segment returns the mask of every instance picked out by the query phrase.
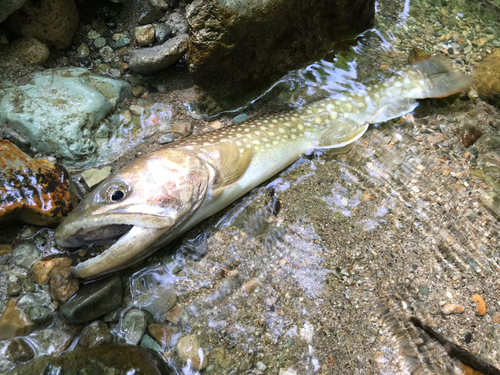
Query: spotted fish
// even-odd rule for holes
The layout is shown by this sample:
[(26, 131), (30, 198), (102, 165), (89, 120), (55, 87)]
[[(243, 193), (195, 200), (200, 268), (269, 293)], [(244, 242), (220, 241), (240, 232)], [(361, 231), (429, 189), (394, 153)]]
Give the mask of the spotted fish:
[(76, 277), (91, 278), (124, 268), (141, 260), (206, 218), (220, 210), (292, 163), (309, 150), (343, 147), (361, 137), (370, 124), (401, 116), (415, 108), (417, 98), (442, 97), (464, 90), (472, 84), (472, 79), (459, 72), (455, 72), (444, 58), (435, 57), (413, 65), (384, 81), (365, 86), (358, 84), (357, 90), (313, 102), (299, 109), (260, 116), (239, 124), (184, 139), (142, 157), (104, 181), (60, 224), (55, 233), (56, 243), (63, 247), (80, 247), (91, 244), (112, 244), (105, 252), (76, 266), (72, 271)]

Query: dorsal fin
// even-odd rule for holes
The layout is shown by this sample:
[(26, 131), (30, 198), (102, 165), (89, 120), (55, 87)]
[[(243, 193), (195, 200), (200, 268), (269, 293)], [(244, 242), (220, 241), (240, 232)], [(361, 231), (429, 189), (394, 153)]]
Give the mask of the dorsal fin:
[(212, 191), (212, 195), (218, 195), (225, 189), (236, 183), (241, 178), (248, 168), (252, 159), (253, 153), (252, 148), (246, 148), (240, 156), (239, 147), (235, 145), (221, 145), (218, 146), (220, 161), (219, 181)]

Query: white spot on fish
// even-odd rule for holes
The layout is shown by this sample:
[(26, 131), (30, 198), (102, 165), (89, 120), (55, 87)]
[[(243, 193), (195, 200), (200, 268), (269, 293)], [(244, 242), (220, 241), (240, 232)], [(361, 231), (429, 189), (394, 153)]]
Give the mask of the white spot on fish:
[(279, 143), (279, 142), (275, 140), (274, 142), (273, 140), (273, 145), (278, 145)]
[(257, 140), (253, 140), (253, 142), (252, 143), (256, 145), (260, 144), (261, 143)]
[(330, 114), (330, 118), (332, 119), (336, 119), (338, 117), (337, 112), (331, 112)]
[(281, 133), (285, 133), (285, 129), (284, 128), (280, 128), (277, 130)]
[(304, 128), (305, 127), (301, 124), (298, 124), (297, 127), (299, 130), (303, 130)]
[(316, 124), (320, 124), (322, 121), (322, 120), (319, 116), (314, 119), (314, 120)]

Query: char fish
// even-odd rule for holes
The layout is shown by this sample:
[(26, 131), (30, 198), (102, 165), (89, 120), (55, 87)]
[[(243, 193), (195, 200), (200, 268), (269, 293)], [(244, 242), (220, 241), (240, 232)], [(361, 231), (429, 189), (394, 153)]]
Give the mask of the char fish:
[(91, 244), (113, 244), (101, 254), (77, 265), (71, 272), (78, 278), (92, 278), (125, 268), (143, 259), (204, 219), (217, 212), (292, 163), (302, 154), (312, 149), (324, 149), (342, 147), (360, 138), (371, 123), (386, 121), (409, 112), (417, 106), (416, 99), (447, 96), (467, 89), (474, 82), (469, 76), (454, 71), (445, 57), (435, 57), (410, 66), (385, 80), (368, 85), (358, 85), (356, 91), (343, 93), (337, 97), (318, 100), (299, 109), (260, 116), (239, 124), (183, 139), (142, 157), (101, 183), (55, 230), (55, 240), (59, 246), (76, 248)]

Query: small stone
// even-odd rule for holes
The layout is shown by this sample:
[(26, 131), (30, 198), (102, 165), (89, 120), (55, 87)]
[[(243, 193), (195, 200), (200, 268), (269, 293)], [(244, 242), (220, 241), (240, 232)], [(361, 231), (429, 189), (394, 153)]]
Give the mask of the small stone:
[(99, 169), (93, 168), (82, 172), (82, 176), (85, 181), (85, 182), (90, 189), (97, 185), (104, 180), (111, 174), (111, 170), (112, 170), (110, 166), (106, 166), (105, 168)]
[(244, 113), (243, 113), (236, 116), (232, 119), (232, 123), (235, 124), (240, 123), (249, 119), (251, 117)]
[(187, 21), (185, 17), (179, 13), (171, 13), (167, 18), (165, 22), (165, 24), (169, 26), (172, 31), (172, 35), (176, 36), (184, 34), (187, 34), (189, 30), (189, 26)]
[(484, 315), (486, 312), (486, 305), (484, 299), (479, 295), (476, 294), (472, 296), (473, 300), (477, 303), (476, 309), (480, 316)]
[(78, 291), (79, 287), (79, 280), (73, 277), (69, 269), (67, 268), (57, 268), (53, 273), (50, 280), (51, 293), (54, 299), (62, 303), (66, 302)]
[(418, 289), (420, 293), (421, 294), (425, 296), (429, 295), (429, 290), (427, 286), (422, 284), (423, 285), (418, 285)]
[(167, 2), (164, 0), (149, 0), (150, 5), (155, 9), (162, 10), (160, 11), (164, 11), (168, 10), (169, 6)]
[(13, 43), (12, 48), (15, 55), (27, 65), (43, 65), (48, 59), (50, 55), (49, 48), (44, 44), (38, 40), (34, 38), (22, 38)]
[(144, 335), (141, 340), (140, 342), (140, 346), (144, 348), (149, 349), (156, 351), (160, 351), (162, 348), (155, 340), (148, 335)]
[(42, 285), (48, 281), (52, 273), (56, 268), (63, 267), (67, 268), (67, 267), (71, 266), (72, 262), (73, 262), (71, 258), (61, 257), (60, 258), (56, 258), (49, 260), (44, 261), (44, 260), (39, 261), (34, 264), (32, 268), (33, 278), (37, 284)]
[(289, 368), (285, 370), (286, 369), (280, 369), (279, 374), (280, 375), (297, 375), (298, 373), (293, 367), (289, 367)]
[(113, 337), (107, 325), (101, 321), (98, 320), (93, 322), (85, 327), (82, 331), (78, 342), (80, 346), (88, 348), (104, 345), (111, 344), (113, 340)]
[(15, 300), (11, 298), (8, 303), (7, 307), (3, 315), (0, 319), (0, 340), (8, 339), (12, 338), (16, 336), (21, 336), (29, 334), (32, 330), (33, 324), (23, 311), (19, 309)]
[(7, 289), (7, 295), (10, 297), (15, 297), (19, 296), (22, 290), (22, 286), (18, 283), (14, 283), (10, 285), (9, 285)]
[(192, 130), (192, 125), (190, 122), (184, 121), (182, 122), (177, 122), (172, 124), (172, 134), (177, 135), (181, 137), (186, 137), (191, 134)]
[(115, 57), (115, 53), (113, 49), (112, 48), (108, 46), (105, 46), (99, 50), (100, 55), (105, 61), (109, 61), (113, 59)]
[(138, 45), (141, 46), (146, 46), (150, 44), (154, 41), (155, 33), (154, 27), (151, 25), (143, 25), (145, 26), (140, 26), (135, 28), (135, 36), (137, 40)]
[(82, 285), (77, 294), (69, 301), (61, 306), (59, 311), (62, 319), (68, 323), (75, 325), (84, 323), (93, 320), (114, 310), (118, 307), (122, 299), (123, 290), (122, 289), (122, 280), (117, 274), (93, 282)]
[(23, 290), (28, 293), (29, 292), (35, 292), (36, 290), (36, 285), (35, 283), (28, 279), (24, 279), (22, 285), (23, 283)]
[(162, 134), (158, 139), (158, 143), (161, 145), (167, 144), (172, 142), (175, 140), (173, 136), (169, 134)]
[(172, 339), (174, 335), (178, 333), (178, 328), (170, 325), (151, 324), (147, 327), (149, 332), (152, 337), (162, 344), (163, 347), (166, 347), (171, 344)]
[(261, 371), (265, 371), (267, 367), (266, 366), (263, 362), (260, 361), (256, 363), (256, 365), (257, 369)]
[(0, 244), (0, 256), (3, 256), (8, 254), (12, 252), (12, 245), (10, 244)]
[(177, 297), (173, 289), (170, 285), (157, 285), (149, 290), (146, 295), (142, 296), (138, 301), (137, 305), (150, 313), (154, 316), (157, 317), (167, 313), (171, 308), (175, 305)]
[(167, 313), (166, 318), (167, 320), (172, 323), (177, 324), (181, 318), (183, 309), (181, 306), (175, 306)]
[(257, 286), (261, 285), (261, 281), (260, 283), (257, 279), (252, 279), (242, 285), (241, 289), (243, 293), (250, 293), (255, 290)]
[(122, 319), (120, 329), (124, 339), (126, 343), (133, 345), (137, 345), (140, 341), (145, 331), (147, 325), (146, 316), (144, 312), (138, 309), (131, 309), (126, 313)]
[(125, 37), (121, 37), (116, 41), (116, 45), (115, 43), (117, 49), (121, 49), (122, 48), (130, 45), (130, 38)]
[[(177, 349), (178, 355), (183, 364), (190, 360), (194, 369), (198, 370), (202, 370), (206, 367), (208, 362), (207, 357), (201, 348), (196, 335), (192, 334), (184, 337), (180, 339), (177, 345)], [(204, 356), (200, 359), (200, 354)]]
[(41, 258), (42, 252), (37, 248), (35, 244), (28, 242), (22, 244), (18, 246), (12, 251), (11, 255), (13, 263), (21, 267), (30, 268), (35, 262)]
[(492, 318), (492, 322), (495, 323), (500, 324), (500, 312), (496, 312), (493, 316)]
[(133, 86), (131, 89), (131, 93), (136, 97), (140, 97), (145, 91), (144, 87), (140, 86)]
[(81, 43), (77, 49), (77, 57), (85, 58), (89, 56), (90, 55), (90, 51), (89, 46), (85, 43)]
[(131, 105), (130, 107), (130, 111), (134, 114), (138, 116), (141, 116), (144, 112), (144, 107), (143, 107), (136, 105)]
[(169, 38), (172, 33), (170, 26), (164, 23), (160, 24), (154, 25), (155, 33), (155, 38), (158, 43), (163, 43)]
[(94, 40), (100, 37), (101, 35), (100, 33), (94, 30), (90, 30), (87, 35), (87, 38), (93, 40)]
[(465, 310), (463, 306), (452, 304), (447, 303), (443, 305), (441, 309), (442, 313), (446, 315), (455, 314), (462, 314)]
[(24, 308), (38, 306), (49, 306), (51, 302), (50, 297), (48, 294), (42, 291), (38, 291), (40, 292), (27, 293), (22, 297), (20, 298), (18, 302), (18, 306)]
[(29, 316), (32, 321), (36, 323), (40, 323), (44, 322), (48, 320), (52, 317), (52, 312), (49, 308), (42, 306), (33, 306), (29, 311)]
[(99, 37), (94, 40), (94, 46), (98, 49), (99, 49), (103, 48), (106, 44), (106, 39), (101, 37)]
[(25, 339), (21, 338), (15, 338), (8, 344), (7, 349), (7, 355), (12, 361), (17, 362), (25, 362), (31, 360), (35, 355), (34, 349)]
[(138, 23), (139, 25), (143, 25), (150, 24), (164, 16), (164, 12), (158, 9), (147, 9), (139, 16)]

